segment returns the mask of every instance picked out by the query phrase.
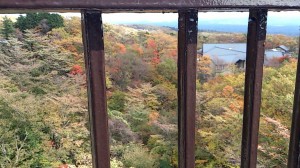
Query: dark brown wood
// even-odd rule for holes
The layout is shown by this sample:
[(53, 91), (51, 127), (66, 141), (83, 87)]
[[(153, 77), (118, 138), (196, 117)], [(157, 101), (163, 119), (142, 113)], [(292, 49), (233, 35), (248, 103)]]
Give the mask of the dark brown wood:
[[(294, 103), (292, 121), (291, 132), (289, 149), (288, 164), (288, 168), (299, 168), (300, 166), (300, 162), (299, 158), (300, 154), (300, 145), (299, 147), (300, 141), (300, 62), (298, 58), (298, 63), (297, 69), (296, 80), (294, 96)], [(300, 36), (299, 38), (299, 53), (298, 57), (299, 59), (300, 57)]]
[(178, 153), (179, 161), (179, 168), (193, 168), (195, 165), (195, 116), (196, 94), (196, 76), (197, 48), (198, 18), (198, 14), (196, 10), (191, 10), (189, 11), (179, 12), (179, 22), (178, 29), (179, 27), (178, 38), (178, 130), (178, 143), (179, 155)]
[(92, 143), (93, 167), (98, 168), (109, 168), (110, 166), (109, 136), (108, 129), (108, 118), (107, 109), (106, 92), (105, 63), (104, 50), (103, 33), (101, 13), (98, 11), (82, 11), (82, 25), (85, 53), (85, 59), (87, 76), (88, 86), (89, 109), (90, 117), (91, 137)]
[(255, 168), (257, 163), (257, 158), (258, 136), (259, 126), (260, 110), (261, 100), (262, 80), (263, 74), (264, 52), (264, 46), (266, 35), (267, 13), (267, 9), (250, 9), (248, 28), (247, 46), (246, 67), (245, 85), (244, 102), (243, 127), (242, 141), (241, 166), (243, 168)]
[(300, 9), (300, 0), (236, 0), (162, 0), (99, 0), (0, 0), (0, 8), (5, 9), (18, 9), (22, 8), (33, 9), (71, 9), (81, 9), (85, 8), (100, 9), (138, 9), (160, 9), (197, 8), (249, 8), (253, 7), (270, 8), (290, 8)]

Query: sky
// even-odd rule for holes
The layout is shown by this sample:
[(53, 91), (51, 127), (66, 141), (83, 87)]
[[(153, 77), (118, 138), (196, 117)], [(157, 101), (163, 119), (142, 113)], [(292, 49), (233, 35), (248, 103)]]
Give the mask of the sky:
[[(163, 13), (165, 14), (159, 13), (112, 13), (110, 14), (103, 14), (103, 21), (108, 23), (119, 24), (127, 24), (148, 23), (148, 24), (155, 23), (167, 23), (165, 24), (177, 22), (178, 15), (175, 13)], [(206, 24), (220, 24), (225, 25), (223, 24), (234, 25), (247, 25), (248, 13), (249, 12), (203, 12), (198, 14), (199, 20), (199, 25), (202, 22)], [(300, 11), (290, 11), (286, 12), (268, 12), (268, 24), (275, 26), (285, 26), (287, 25), (300, 26)], [(80, 17), (80, 13), (63, 13), (62, 15), (67, 17), (76, 16)], [(18, 13), (11, 16), (18, 17)]]
[[(170, 23), (177, 22), (178, 15), (175, 13), (163, 13), (165, 14), (159, 13), (113, 13), (111, 14), (103, 14), (103, 21), (105, 22), (117, 24), (125, 24), (148, 23), (155, 23), (159, 22), (164, 23)], [(202, 22), (206, 24), (219, 24), (240, 25), (247, 25), (247, 21), (249, 13), (247, 12), (204, 12), (198, 14), (200, 24)], [(300, 26), (300, 11), (290, 11), (286, 12), (268, 12), (268, 24), (275, 26), (284, 26), (289, 25)], [(80, 14), (69, 13), (65, 13), (64, 16), (80, 16)]]
[[(198, 24), (199, 29), (204, 30), (209, 30), (225, 32), (231, 32), (246, 33), (247, 31), (248, 18), (249, 12), (200, 12), (198, 15), (199, 19)], [(178, 18), (178, 14), (174, 13), (112, 13), (108, 14), (104, 13), (103, 16), (103, 23), (120, 24), (144, 24), (160, 26), (167, 26), (176, 28), (178, 24), (177, 22)], [(300, 31), (300, 11), (289, 11), (277, 12), (270, 11), (268, 14), (268, 33), (275, 34), (284, 34), (294, 36), (298, 36)], [(66, 17), (70, 17), (75, 16), (80, 17), (81, 13), (62, 13), (60, 14)], [(12, 17), (17, 18), (20, 14), (9, 15)]]

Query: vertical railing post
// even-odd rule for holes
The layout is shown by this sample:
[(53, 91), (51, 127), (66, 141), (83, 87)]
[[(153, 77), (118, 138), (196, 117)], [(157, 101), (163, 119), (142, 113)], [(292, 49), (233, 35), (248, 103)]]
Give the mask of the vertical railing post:
[(179, 168), (193, 168), (195, 165), (195, 156), (194, 152), (195, 148), (195, 116), (196, 94), (196, 74), (197, 52), (198, 14), (197, 10), (190, 10), (188, 11), (179, 12), (179, 20), (178, 45), (178, 145)]
[(257, 163), (258, 134), (259, 130), (260, 109), (261, 103), (262, 79), (263, 75), (264, 53), (264, 45), (266, 37), (267, 11), (266, 9), (250, 9), (248, 28), (247, 43), (246, 66), (245, 86), (244, 101), (243, 128), (242, 138), (241, 161), (241, 168), (255, 168)]
[(299, 39), (299, 43), (298, 64), (297, 69), (296, 80), (294, 96), (294, 101), (293, 112), (292, 121), (291, 132), (289, 149), (288, 164), (288, 168), (300, 168), (300, 161), (299, 157), (300, 152), (299, 147), (300, 149), (300, 60), (299, 62), (300, 54), (300, 36)]
[(108, 131), (108, 120), (106, 98), (106, 90), (105, 65), (104, 48), (103, 33), (101, 13), (98, 11), (88, 11), (82, 11), (82, 33), (84, 42), (85, 56), (86, 70), (88, 86), (88, 90), (89, 108), (91, 133), (92, 147), (93, 163), (93, 167), (98, 168), (109, 168), (110, 166), (109, 136)]

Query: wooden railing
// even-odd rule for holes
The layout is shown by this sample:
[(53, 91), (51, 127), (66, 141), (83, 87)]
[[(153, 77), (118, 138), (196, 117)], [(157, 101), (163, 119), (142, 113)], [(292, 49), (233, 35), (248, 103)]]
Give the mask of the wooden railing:
[[(205, 11), (216, 11), (220, 10), (233, 11), (249, 11), (247, 47), (246, 72), (244, 102), (243, 129), (241, 160), (241, 168), (255, 168), (257, 164), (257, 152), (261, 97), (264, 55), (264, 47), (266, 35), (267, 16), (268, 10), (300, 10), (300, 1), (298, 0), (225, 0), (109, 0), (0, 0), (0, 8), (3, 13), (18, 13), (18, 11), (31, 10), (41, 10), (65, 11), (80, 10), (82, 14), (82, 25), (85, 53), (86, 68), (88, 83), (89, 106), (91, 130), (93, 165), (96, 168), (110, 168), (109, 138), (108, 127), (107, 106), (105, 80), (105, 63), (103, 33), (101, 12), (155, 12), (170, 11), (179, 13), (178, 26), (178, 127), (179, 168), (193, 168), (195, 164), (195, 126), (196, 86), (196, 53), (198, 25), (198, 10)], [(299, 155), (300, 133), (300, 64), (298, 61), (298, 65), (295, 94), (288, 163), (288, 168), (295, 168), (300, 167)]]

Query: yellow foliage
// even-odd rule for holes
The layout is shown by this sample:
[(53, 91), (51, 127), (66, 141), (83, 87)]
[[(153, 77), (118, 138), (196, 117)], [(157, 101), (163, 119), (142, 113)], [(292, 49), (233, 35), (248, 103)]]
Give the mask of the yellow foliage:
[(159, 118), (159, 113), (156, 111), (152, 111), (149, 115), (149, 124), (154, 122), (158, 120), (157, 119)]
[(199, 164), (200, 165), (204, 164), (208, 162), (207, 160), (196, 160), (195, 163), (197, 166)]
[(212, 72), (211, 64), (212, 62), (209, 56), (203, 55), (205, 56), (200, 56), (197, 66), (198, 67), (198, 71), (202, 74), (205, 74), (210, 75)]

